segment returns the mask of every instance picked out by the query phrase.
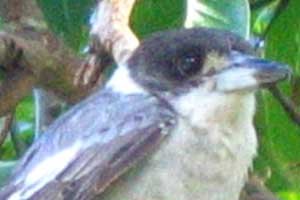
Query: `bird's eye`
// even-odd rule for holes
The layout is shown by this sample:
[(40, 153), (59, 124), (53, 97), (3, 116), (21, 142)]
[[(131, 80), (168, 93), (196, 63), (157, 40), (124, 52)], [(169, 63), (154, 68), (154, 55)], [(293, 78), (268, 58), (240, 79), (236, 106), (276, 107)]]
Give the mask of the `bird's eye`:
[(178, 68), (180, 75), (184, 77), (189, 76), (198, 71), (199, 67), (198, 65), (200, 65), (200, 64), (197, 58), (195, 57), (188, 57), (184, 59), (178, 66)]

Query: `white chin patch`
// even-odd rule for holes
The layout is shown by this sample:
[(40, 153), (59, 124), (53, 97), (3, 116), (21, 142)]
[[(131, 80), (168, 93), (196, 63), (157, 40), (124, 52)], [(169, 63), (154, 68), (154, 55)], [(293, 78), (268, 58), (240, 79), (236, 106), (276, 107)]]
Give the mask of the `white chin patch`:
[(127, 66), (123, 65), (118, 67), (106, 85), (106, 88), (111, 88), (113, 91), (124, 94), (131, 94), (140, 93), (142, 94), (147, 92), (133, 80), (130, 76), (129, 70), (128, 70)]
[(228, 92), (242, 90), (252, 90), (256, 89), (259, 85), (255, 77), (255, 69), (247, 68), (232, 68), (222, 72), (215, 77), (216, 83), (216, 90), (224, 92)]

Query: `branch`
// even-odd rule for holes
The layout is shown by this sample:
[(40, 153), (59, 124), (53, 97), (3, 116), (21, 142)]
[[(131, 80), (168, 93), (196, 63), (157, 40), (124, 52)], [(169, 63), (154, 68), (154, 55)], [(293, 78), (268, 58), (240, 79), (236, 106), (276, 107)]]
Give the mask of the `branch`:
[(131, 30), (129, 26), (130, 15), (136, 0), (100, 0), (94, 14), (94, 20), (92, 23), (90, 34), (91, 39), (90, 50), (90, 54), (86, 60), (86, 64), (81, 67), (78, 71), (75, 78), (75, 85), (85, 85), (94, 81), (96, 86), (103, 82), (103, 72), (107, 66), (111, 65), (112, 61), (112, 57), (117, 64), (120, 65), (124, 64), (139, 44), (139, 41)]
[(11, 113), (9, 114), (5, 117), (4, 118), (3, 126), (0, 132), (0, 147), (1, 147), (5, 140), (9, 132), (13, 121), (14, 115), (14, 113)]
[(284, 109), (292, 121), (294, 121), (299, 127), (300, 125), (300, 113), (298, 112), (297, 111), (297, 106), (287, 97), (282, 93), (278, 87), (279, 86), (274, 86), (269, 89), (273, 96), (277, 99)]
[[(129, 27), (129, 19), (132, 8), (136, 0), (126, 0), (122, 1), (116, 0), (100, 0), (96, 12), (96, 19), (92, 26), (91, 33), (92, 42), (91, 49), (91, 53), (86, 60), (77, 57), (72, 51), (68, 49), (55, 39), (51, 33), (38, 33), (34, 32), (32, 35), (38, 35), (39, 41), (28, 39), (24, 39), (23, 35), (30, 35), (27, 31), (25, 34), (19, 33), (22, 37), (5, 33), (0, 33), (0, 65), (5, 67), (9, 72), (0, 89), (0, 117), (12, 110), (20, 100), (30, 92), (34, 86), (37, 86), (53, 92), (58, 96), (71, 103), (78, 101), (92, 92), (94, 88), (102, 82), (102, 72), (111, 62), (108, 55), (112, 55), (118, 65), (123, 65), (131, 54), (140, 43)], [(5, 45), (5, 41), (13, 41), (17, 49), (21, 49), (23, 54), (17, 61), (12, 58), (8, 60), (7, 55), (14, 54), (9, 46)], [(4, 66), (8, 63), (17, 63), (17, 66)], [(42, 42), (45, 37), (51, 41), (46, 44)], [(51, 47), (53, 43), (57, 45)], [(83, 82), (84, 84), (77, 83)]]
[(114, 59), (118, 65), (124, 64), (131, 55), (134, 50), (136, 49), (139, 44), (139, 41), (135, 35), (134, 35), (129, 26), (129, 23), (131, 11), (135, 3), (135, 0), (122, 0), (124, 1), (116, 0), (103, 0), (98, 2), (98, 6), (95, 12), (95, 19), (92, 25), (91, 32), (91, 36), (95, 38), (95, 42), (100, 44), (97, 45), (93, 44), (96, 52), (101, 52), (102, 50), (96, 47), (104, 48), (106, 52), (112, 53)]
[[(4, 73), (5, 80), (3, 80), (0, 89), (0, 116), (4, 115), (14, 108), (17, 103), (25, 96), (32, 92), (32, 87), (39, 87), (51, 92), (69, 103), (75, 103), (91, 93), (101, 80), (98, 80), (102, 72), (97, 69), (97, 62), (92, 62), (88, 59), (80, 58), (69, 49), (64, 46), (62, 42), (55, 37), (45, 24), (43, 17), (35, 1), (22, 1), (16, 4), (18, 1), (4, 0), (0, 2), (0, 15), (6, 22), (3, 26), (3, 30), (8, 31), (0, 33), (0, 68), (5, 70)], [(88, 78), (83, 85), (74, 84), (77, 76), (85, 68), (89, 69), (93, 67), (96, 69)], [(7, 55), (15, 55), (14, 50), (22, 52), (22, 56), (16, 57)], [(16, 5), (18, 8), (18, 17), (11, 17), (10, 13), (16, 12)], [(14, 44), (15, 48), (11, 48), (7, 43)], [(103, 68), (108, 62), (101, 62)], [(105, 58), (100, 60), (108, 61)], [(33, 19), (34, 23), (30, 23)]]
[[(4, 69), (6, 70), (5, 79), (0, 87), (0, 115), (2, 116), (14, 108), (16, 104), (32, 90), (33, 86), (41, 87), (50, 90), (68, 102), (74, 103), (91, 93), (92, 89), (91, 85), (80, 86), (74, 85), (74, 78), (77, 71), (84, 62), (84, 59), (78, 58), (72, 51), (61, 45), (51, 50), (46, 49), (44, 44), (38, 41), (26, 40), (20, 37), (2, 32), (0, 35), (0, 66), (4, 66)], [(8, 56), (16, 54), (11, 51), (20, 51), (21, 49), (22, 55), (17, 58)], [(5, 66), (8, 63), (14, 63), (15, 66)], [(11, 48), (8, 44), (14, 44), (15, 48)]]
[(272, 192), (268, 190), (268, 189), (264, 184), (262, 180), (258, 177), (254, 175), (252, 175), (247, 182), (244, 187), (242, 191), (239, 199), (242, 200), (279, 200)]

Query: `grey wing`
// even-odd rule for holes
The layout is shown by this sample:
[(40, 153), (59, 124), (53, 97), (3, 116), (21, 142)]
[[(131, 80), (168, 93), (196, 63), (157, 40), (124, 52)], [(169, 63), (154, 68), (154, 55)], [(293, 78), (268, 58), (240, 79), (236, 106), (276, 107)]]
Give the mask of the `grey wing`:
[(128, 169), (137, 161), (155, 149), (168, 134), (172, 128), (176, 119), (174, 113), (167, 104), (153, 97), (138, 95), (133, 95), (124, 97), (107, 91), (103, 91), (88, 99), (72, 109), (55, 123), (49, 129), (29, 150), (21, 161), (9, 183), (0, 191), (0, 199), (8, 199), (12, 200), (17, 199), (45, 199), (49, 200), (56, 199), (92, 199), (106, 188), (112, 181), (118, 177)]

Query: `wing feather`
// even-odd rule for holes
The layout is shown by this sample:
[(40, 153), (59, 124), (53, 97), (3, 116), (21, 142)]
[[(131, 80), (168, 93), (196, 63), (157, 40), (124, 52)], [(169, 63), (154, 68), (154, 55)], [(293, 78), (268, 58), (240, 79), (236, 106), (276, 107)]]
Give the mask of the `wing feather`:
[[(5, 199), (15, 197), (34, 199), (58, 199), (92, 199), (101, 192), (114, 180), (149, 153), (154, 151), (171, 130), (174, 124), (175, 114), (165, 103), (152, 96), (140, 95), (136, 95), (124, 96), (110, 92), (112, 91), (103, 90), (73, 108), (53, 124), (48, 130), (29, 150), (21, 161), (14, 174), (11, 180), (7, 185), (0, 193), (0, 199)], [(33, 174), (38, 174), (39, 179), (28, 179)], [(44, 162), (46, 169), (38, 169)]]

